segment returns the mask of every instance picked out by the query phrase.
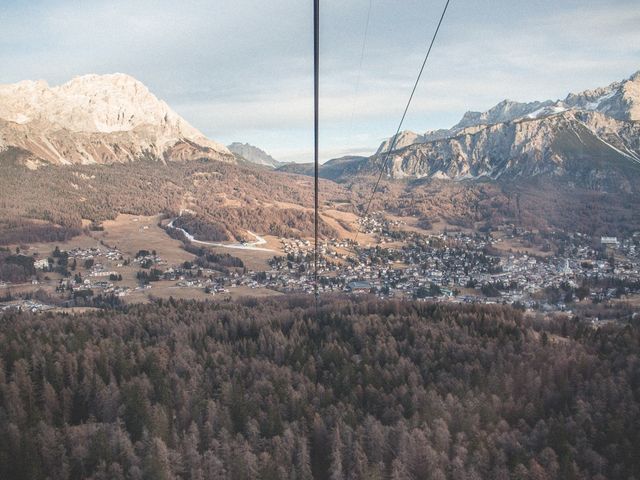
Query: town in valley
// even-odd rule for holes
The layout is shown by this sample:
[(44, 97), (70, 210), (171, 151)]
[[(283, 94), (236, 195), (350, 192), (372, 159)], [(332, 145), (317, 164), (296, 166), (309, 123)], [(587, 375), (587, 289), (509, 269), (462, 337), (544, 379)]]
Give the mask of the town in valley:
[[(361, 237), (357, 244), (353, 238), (325, 238), (320, 241), (318, 290), (320, 295), (333, 294), (371, 295), (387, 298), (463, 303), (508, 304), (534, 314), (552, 314), (579, 315), (593, 322), (625, 319), (633, 315), (640, 298), (640, 231), (627, 237), (593, 237), (579, 233), (529, 231), (513, 225), (503, 225), (492, 231), (475, 231), (449, 226), (437, 231), (427, 231), (411, 225), (411, 221), (376, 212), (365, 219), (358, 219), (353, 227)], [(68, 308), (76, 309), (114, 306), (160, 298), (191, 298), (218, 301), (245, 296), (269, 296), (283, 294), (313, 294), (315, 290), (313, 239), (295, 238), (258, 237), (268, 248), (253, 248), (247, 243), (209, 246), (192, 238), (181, 241), (168, 236), (175, 227), (160, 217), (121, 216), (103, 228), (86, 230), (84, 234), (61, 245), (45, 243), (4, 248), (5, 262), (23, 263), (31, 274), (22, 281), (0, 283), (0, 309), (40, 311)]]

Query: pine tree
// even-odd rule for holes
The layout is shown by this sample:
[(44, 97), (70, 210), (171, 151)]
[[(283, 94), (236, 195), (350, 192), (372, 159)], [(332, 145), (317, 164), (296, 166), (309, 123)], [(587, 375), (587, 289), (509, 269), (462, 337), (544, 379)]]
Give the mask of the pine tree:
[(392, 463), (391, 472), (391, 480), (413, 480), (408, 470), (403, 462), (400, 458), (396, 458)]
[(228, 478), (227, 473), (225, 469), (222, 461), (217, 457), (215, 453), (211, 451), (206, 451), (203, 456), (203, 474), (206, 479), (221, 479)]
[(185, 472), (188, 478), (192, 480), (203, 480), (204, 478), (201, 466), (202, 460), (198, 450), (199, 446), (199, 433), (196, 424), (192, 422), (188, 432), (183, 439), (183, 447), (182, 449)]
[(155, 437), (145, 439), (145, 446), (146, 454), (144, 460), (144, 478), (150, 480), (172, 480), (176, 478), (173, 473), (170, 453), (166, 445), (160, 438)]
[(340, 433), (340, 429), (337, 424), (332, 435), (331, 451), (330, 480), (345, 480), (343, 470), (342, 457), (343, 445)]
[(313, 480), (307, 437), (302, 436), (298, 438), (296, 443), (295, 464), (296, 480)]

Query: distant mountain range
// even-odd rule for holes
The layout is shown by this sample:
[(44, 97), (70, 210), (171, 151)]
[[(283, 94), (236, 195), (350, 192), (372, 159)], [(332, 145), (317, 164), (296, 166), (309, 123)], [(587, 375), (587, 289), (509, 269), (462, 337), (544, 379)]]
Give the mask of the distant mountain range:
[[(630, 171), (637, 172), (640, 165), (640, 71), (626, 80), (577, 94), (569, 94), (564, 100), (524, 103), (506, 100), (485, 112), (467, 112), (458, 124), (448, 130), (430, 131), (422, 134), (406, 131), (399, 134), (394, 150), (391, 154), (385, 173), (394, 178), (437, 178), (458, 180), (485, 177), (496, 179), (537, 176), (547, 174), (557, 176), (573, 176), (575, 180), (591, 186), (604, 186), (608, 183), (619, 182), (618, 186), (628, 189), (632, 180), (624, 175)], [(390, 143), (391, 139), (382, 143), (377, 152), (363, 168), (373, 170), (380, 167)]]
[(234, 142), (226, 147), (241, 160), (241, 163), (244, 159), (247, 163), (264, 166), (272, 168), (277, 168), (284, 164), (278, 161), (261, 149), (247, 143)]
[[(450, 129), (442, 129), (430, 131), (421, 134), (410, 131), (403, 131), (398, 136), (394, 149), (400, 149), (413, 144), (453, 137), (467, 128), (482, 125), (489, 125), (523, 119), (536, 119), (548, 117), (571, 110), (578, 111), (597, 111), (617, 120), (626, 121), (640, 120), (640, 71), (624, 81), (613, 83), (606, 87), (589, 90), (576, 94), (571, 93), (564, 100), (523, 103), (505, 100), (485, 112), (467, 111), (456, 125)], [(376, 154), (387, 151), (392, 139), (386, 139), (379, 147)]]
[(8, 156), (31, 168), (46, 164), (103, 164), (129, 162), (140, 159), (169, 160), (185, 160), (204, 158), (233, 162), (234, 158), (226, 147), (209, 139), (176, 113), (165, 103), (152, 94), (141, 82), (125, 74), (87, 75), (75, 78), (64, 85), (51, 88), (45, 81), (24, 81), (14, 84), (0, 86), (0, 156)]
[[(327, 179), (337, 181), (345, 180), (351, 177), (367, 171), (373, 165), (369, 165), (370, 161), (369, 157), (359, 156), (346, 156), (329, 160), (320, 166), (320, 176)], [(312, 176), (314, 175), (314, 163), (286, 163), (277, 168), (278, 172)]]
[[(518, 225), (525, 228), (547, 230), (552, 229), (596, 235), (627, 234), (640, 230), (640, 71), (626, 80), (605, 87), (570, 95), (561, 101), (519, 103), (506, 100), (485, 112), (469, 112), (452, 128), (421, 133), (402, 131), (386, 163), (388, 139), (372, 157), (349, 156), (330, 160), (320, 167), (320, 176), (346, 185), (354, 197), (374, 200), (371, 208), (419, 218), (426, 226), (442, 220), (453, 226), (490, 229), (503, 224)], [(313, 164), (293, 164), (279, 167), (280, 172), (313, 175)], [(384, 165), (383, 177), (376, 197), (371, 197), (371, 191)]]
[[(522, 103), (506, 100), (485, 112), (467, 112), (457, 125), (447, 130), (428, 131), (423, 134), (407, 131), (400, 133), (385, 169), (387, 178), (404, 179), (429, 178), (451, 180), (492, 179), (496, 180), (525, 179), (547, 175), (564, 178), (571, 182), (590, 189), (635, 192), (640, 173), (640, 71), (628, 79), (605, 87), (569, 95), (564, 100)], [(346, 157), (329, 161), (322, 166), (320, 175), (333, 180), (347, 180), (355, 175), (375, 174), (381, 167), (390, 143), (388, 138), (372, 157)], [(280, 169), (291, 173), (310, 173), (310, 166), (292, 165)]]
[[(240, 238), (242, 229), (277, 234), (290, 231), (309, 232), (311, 214), (290, 205), (312, 205), (312, 183), (301, 175), (313, 175), (312, 164), (282, 164), (259, 148), (238, 142), (226, 147), (207, 138), (157, 98), (142, 83), (124, 74), (80, 76), (61, 86), (49, 87), (46, 83), (28, 81), (0, 87), (0, 158), (3, 168), (0, 202), (7, 207), (0, 214), (7, 222), (26, 217), (79, 228), (82, 219), (103, 220), (121, 212), (164, 213), (173, 214), (187, 208), (224, 229), (229, 238)], [(477, 227), (507, 223), (539, 228), (560, 228), (568, 231), (607, 234), (640, 230), (640, 73), (606, 87), (567, 96), (564, 100), (523, 103), (504, 101), (485, 112), (467, 112), (453, 128), (422, 133), (403, 132), (384, 170), (384, 181), (372, 207), (404, 216), (416, 216), (427, 224), (441, 219), (453, 225)], [(372, 157), (350, 156), (330, 160), (321, 166), (320, 176), (338, 183), (324, 182), (322, 188), (325, 198), (340, 199), (341, 207), (358, 211), (369, 197), (386, 155), (384, 147)], [(47, 165), (73, 165), (72, 180), (65, 169), (53, 172), (38, 168)], [(175, 162), (201, 159), (221, 162)], [(262, 213), (255, 217), (256, 198)], [(167, 165), (157, 165), (137, 160), (150, 160)], [(55, 210), (48, 202), (59, 203)]]

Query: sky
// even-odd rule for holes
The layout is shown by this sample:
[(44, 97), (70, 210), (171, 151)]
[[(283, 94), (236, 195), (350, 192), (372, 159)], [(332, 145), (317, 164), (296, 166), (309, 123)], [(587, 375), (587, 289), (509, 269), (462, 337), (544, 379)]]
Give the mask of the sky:
[[(0, 83), (44, 79), (51, 85), (59, 85), (80, 74), (121, 72), (134, 76), (208, 137), (223, 143), (247, 142), (262, 148), (281, 161), (312, 162), (313, 137), (312, 0), (112, 0), (108, 1), (4, 0), (0, 6)], [(564, 98), (568, 93), (605, 85), (628, 77), (640, 68), (640, 3), (636, 0), (595, 1), (591, 0), (452, 0), (403, 128), (419, 132), (454, 126), (466, 110), (485, 110), (504, 99), (527, 101)], [(382, 140), (394, 133), (446, 0), (321, 0), (320, 153), (322, 161), (346, 154), (372, 154)]]

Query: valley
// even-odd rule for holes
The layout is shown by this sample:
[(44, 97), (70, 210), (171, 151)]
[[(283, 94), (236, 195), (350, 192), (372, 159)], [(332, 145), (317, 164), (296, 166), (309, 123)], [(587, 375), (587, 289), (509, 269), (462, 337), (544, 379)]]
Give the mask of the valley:
[(321, 1), (56, 2), (1, 2), (0, 93), (0, 480), (640, 480), (640, 73), (638, 59), (640, 4), (636, 1), (583, 2)]
[[(590, 236), (524, 230), (511, 224), (486, 233), (437, 222), (425, 230), (415, 218), (388, 216), (382, 211), (363, 221), (348, 222), (359, 218), (329, 209), (325, 214), (329, 224), (333, 221), (351, 234), (321, 240), (320, 277), (320, 294), (340, 293), (374, 295), (380, 298), (432, 300), (448, 303), (488, 304), (503, 303), (537, 314), (560, 313), (578, 315), (593, 321), (606, 321), (630, 315), (640, 298), (640, 232), (628, 238), (601, 239), (594, 243)], [(161, 215), (147, 216), (122, 214), (102, 223), (99, 229), (89, 230), (63, 243), (39, 243), (8, 246), (6, 253), (17, 252), (12, 258), (33, 259), (34, 273), (26, 283), (3, 281), (0, 285), (0, 307), (4, 310), (24, 309), (42, 311), (60, 308), (115, 306), (170, 298), (224, 301), (249, 296), (257, 297), (314, 292), (312, 238), (259, 237), (252, 243), (226, 243), (199, 241), (191, 234), (176, 240), (174, 221)], [(359, 230), (358, 245), (353, 240)]]
[[(601, 89), (568, 95), (564, 100), (522, 103), (505, 100), (486, 112), (467, 112), (453, 128), (420, 134), (404, 131), (396, 141), (386, 140), (372, 157), (348, 156), (327, 161), (321, 168), (319, 291), (323, 294), (342, 293), (374, 295), (381, 298), (432, 300), (451, 303), (506, 303), (536, 314), (567, 314), (602, 320), (625, 316), (640, 294), (640, 219), (638, 123), (635, 92), (640, 76), (636, 74)], [(118, 75), (80, 77), (60, 87), (26, 83), (0, 88), (0, 118), (16, 123), (6, 130), (0, 150), (0, 235), (3, 308), (45, 309), (129, 304), (158, 298), (229, 299), (244, 296), (267, 296), (313, 292), (313, 185), (308, 164), (283, 164), (256, 146), (236, 142), (224, 147), (204, 137), (133, 78)], [(58, 162), (30, 139), (29, 127), (39, 127), (39, 135), (49, 135), (44, 123), (54, 123), (56, 110), (82, 109), (85, 115), (55, 126), (50, 141), (77, 151), (68, 161)], [(95, 146), (107, 135), (121, 153), (83, 160), (84, 140)], [(383, 174), (368, 217), (362, 216), (380, 169)], [(40, 108), (28, 110), (21, 99), (33, 95), (43, 100)], [(141, 154), (129, 148), (132, 141), (140, 148), (155, 138), (163, 140)], [(108, 94), (97, 99), (92, 91), (99, 84)], [(131, 115), (122, 117), (116, 98)]]

